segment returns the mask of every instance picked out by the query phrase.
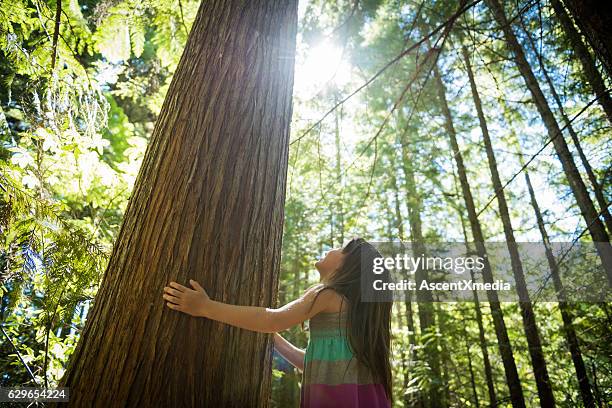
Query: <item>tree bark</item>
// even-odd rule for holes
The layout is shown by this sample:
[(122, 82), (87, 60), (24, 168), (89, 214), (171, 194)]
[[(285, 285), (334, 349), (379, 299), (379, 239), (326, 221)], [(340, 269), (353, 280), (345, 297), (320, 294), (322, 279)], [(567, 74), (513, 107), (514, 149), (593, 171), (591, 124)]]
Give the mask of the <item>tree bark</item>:
[(498, 0), (486, 0), (497, 21), (504, 33), (505, 38), (509, 48), (514, 55), (516, 65), (532, 95), (533, 99), (547, 129), (570, 186), (595, 245), (607, 276), (609, 285), (612, 286), (612, 249), (609, 238), (602, 222), (591, 200), (588, 192), (556, 120), (540, 88), (536, 78), (512, 29), (506, 17), (503, 7)]
[(530, 299), (524, 275), (524, 271), (516, 242), (502, 183), (498, 172), (498, 168), (480, 98), (466, 48), (462, 46), (462, 52), (466, 67), (472, 95), (483, 138), (494, 190), (498, 202), (499, 212), (510, 257), (511, 265), (516, 284), (524, 330), (527, 341), (540, 402), (542, 407), (555, 407), (555, 401), (538, 330), (534, 311)]
[[(446, 97), (446, 91), (437, 66), (434, 65), (434, 76), (440, 104), (443, 114), (453, 156), (456, 163), (463, 196), (478, 256), (484, 259), (483, 276), (484, 281), (492, 284), (494, 280), (490, 265), (487, 258), (487, 253), (484, 243), (484, 236), (477, 215), (462, 156), (459, 148), (451, 114)], [(502, 312), (496, 291), (487, 291), (487, 297), (490, 304), (492, 317), (498, 342), (499, 351), (503, 362), (506, 378), (510, 392), (511, 403), (514, 408), (526, 407), (522, 388)]]
[(612, 13), (607, 3), (596, 0), (562, 0), (574, 18), (589, 43), (601, 60), (605, 69), (610, 77), (612, 77), (612, 36), (610, 33), (610, 27), (612, 27)]
[(275, 307), (280, 259), (292, 100), (295, 41), (297, 26), (297, 1), (213, 0), (202, 2), (149, 143), (111, 258), (81, 337), (60, 385), (70, 387), (70, 407), (161, 406), (184, 407), (266, 407), (269, 401), (272, 347), (269, 335), (243, 330), (202, 318), (195, 318), (169, 309), (162, 298), (163, 288), (171, 280), (187, 285), (190, 278), (199, 282), (213, 299), (236, 304)]

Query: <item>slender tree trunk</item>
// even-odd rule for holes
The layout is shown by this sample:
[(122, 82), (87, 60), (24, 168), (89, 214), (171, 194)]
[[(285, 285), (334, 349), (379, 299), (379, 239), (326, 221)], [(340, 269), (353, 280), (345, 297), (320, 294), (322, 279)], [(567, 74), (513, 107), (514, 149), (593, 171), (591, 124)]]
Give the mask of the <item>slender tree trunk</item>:
[[(335, 109), (335, 137), (336, 159), (336, 179), (339, 185), (335, 209), (336, 215), (338, 243), (342, 245), (344, 241), (344, 231), (345, 227), (344, 224), (343, 191), (342, 162), (341, 142), (340, 135), (340, 109)], [(334, 93), (334, 102), (337, 103), (338, 99), (337, 93)]]
[[(407, 326), (409, 333), (408, 337), (411, 354), (410, 361), (414, 362), (417, 358), (416, 343), (416, 330), (414, 322), (412, 302), (411, 298), (409, 295), (405, 301), (406, 313)], [(404, 404), (409, 407), (422, 408), (426, 405), (422, 395), (418, 395), (416, 401), (414, 401), (411, 394), (405, 394), (404, 400)], [(410, 379), (410, 373), (408, 372), (404, 379), (404, 389), (406, 392)], [(412, 365), (408, 365), (408, 369), (410, 369)]]
[[(523, 29), (528, 39), (532, 51), (537, 56), (541, 70), (549, 87), (554, 100), (565, 123), (568, 131), (578, 153), (582, 164), (585, 169), (588, 178), (593, 188), (596, 199), (603, 215), (608, 234), (612, 234), (612, 216), (609, 211), (607, 201), (603, 193), (602, 188), (583, 150), (579, 139), (570, 120), (566, 114), (559, 96), (544, 64), (543, 57), (539, 54), (531, 36), (523, 25)], [(612, 99), (610, 102), (610, 108), (612, 111)], [(612, 124), (612, 115), (610, 117)]]
[(559, 0), (551, 0), (550, 2), (561, 25), (566, 35), (582, 66), (582, 69), (591, 87), (594, 94), (599, 97), (599, 102), (606, 114), (612, 124), (612, 98), (608, 92), (604, 82), (589, 51), (581, 38), (580, 34), (574, 25), (562, 4)]
[[(417, 188), (413, 165), (413, 158), (407, 140), (401, 140), (402, 162), (405, 176), (408, 213), (412, 250), (416, 257), (427, 252), (422, 232), (421, 209), (422, 204), (420, 194)], [(436, 340), (429, 340), (424, 348), (426, 359), (430, 367), (432, 375), (432, 385), (429, 391), (428, 406), (432, 408), (443, 407), (441, 391), (441, 376), (439, 356)], [(419, 321), (422, 336), (435, 330), (435, 320), (433, 298), (430, 291), (416, 291)], [(414, 277), (418, 288), (422, 281), (428, 279), (427, 270), (418, 267)]]
[(300, 248), (300, 241), (298, 238), (296, 241), (294, 258), (292, 267), (294, 274), (293, 295), (293, 299), (297, 299), (300, 295), (302, 290), (301, 279), (300, 253), (301, 249)]
[(503, 7), (498, 0), (486, 0), (496, 19), (503, 31), (509, 48), (515, 56), (516, 65), (524, 79), (527, 86), (530, 90), (537, 108), (547, 129), (568, 181), (585, 221), (607, 274), (609, 285), (612, 285), (612, 249), (607, 233), (591, 200), (587, 189), (575, 164), (569, 149), (558, 125), (533, 72), (515, 35), (506, 17)]
[[(492, 369), (489, 356), (482, 314), (480, 301), (476, 290), (472, 289), (473, 298), (476, 315), (476, 320), (479, 332), (479, 344), (483, 357), (483, 362), (489, 398), (489, 407), (497, 407), (498, 406), (494, 383)], [(459, 211), (459, 215), (465, 242), (467, 252), (472, 254), (472, 252), (468, 243), (469, 241), (467, 232), (465, 226), (465, 222), (462, 211)], [(470, 268), (470, 278), (475, 284), (476, 280), (474, 271)], [(453, 175), (455, 179), (454, 170)]]
[(448, 350), (445, 334), (447, 329), (444, 312), (440, 304), (435, 309), (439, 329), (441, 334), (440, 339), (440, 354), (442, 362), (442, 385), (444, 389), (444, 395), (443, 406), (452, 406), (451, 403), (450, 380), (448, 364), (452, 362), (452, 357)]
[(393, 173), (391, 176), (391, 180), (393, 189), (394, 199), (394, 208), (396, 224), (395, 226), (397, 230), (399, 240), (403, 242), (405, 238), (404, 228), (403, 223), (403, 217), (401, 211), (401, 204), (399, 194), (399, 187), (397, 182), (397, 178), (395, 172), (395, 168), (394, 166)]
[(610, 27), (612, 27), (612, 12), (608, 3), (596, 0), (562, 0), (572, 15), (591, 46), (596, 52), (609, 76), (612, 77), (612, 37), (610, 34)]
[[(454, 159), (456, 163), (463, 196), (478, 256), (484, 259), (483, 276), (485, 282), (493, 284), (494, 281), (490, 265), (487, 258), (487, 253), (484, 243), (484, 236), (476, 214), (475, 204), (472, 196), (463, 159), (457, 143), (456, 132), (454, 127), (451, 113), (447, 103), (445, 88), (436, 65), (434, 68), (434, 75), (437, 87), (438, 95)], [(496, 291), (487, 291), (487, 297), (489, 301), (500, 353), (503, 363), (507, 382), (510, 392), (510, 398), (514, 408), (526, 407), (522, 388), (502, 312)]]
[(189, 286), (189, 278), (198, 281), (213, 299), (234, 304), (275, 307), (279, 272), (292, 100), (295, 41), (297, 26), (297, 1), (214, 0), (202, 2), (157, 121), (107, 269), (81, 337), (60, 385), (70, 387), (70, 407), (106, 407), (127, 406), (150, 407), (266, 407), (269, 401), (272, 348), (270, 335), (243, 330), (202, 318), (195, 318), (168, 308), (162, 298), (163, 287), (173, 280)]
[[(480, 405), (478, 396), (476, 383), (471, 354), (471, 344), (466, 327), (468, 323), (466, 320), (463, 320), (462, 329), (464, 342), (465, 342), (466, 351), (466, 355), (468, 359), (468, 367), (470, 375), (470, 382), (472, 390), (474, 404), (475, 404), (476, 408), (479, 408)], [(494, 404), (490, 406), (495, 406)]]
[[(566, 301), (564, 288), (560, 277), (558, 265), (554, 256), (542, 214), (530, 179), (529, 172), (525, 168), (524, 175), (530, 198), (530, 201), (534, 211), (538, 227), (541, 234), (547, 260), (559, 302), (559, 307), (562, 317), (564, 333), (570, 352), (575, 369), (580, 390), (582, 400), (585, 407), (589, 408), (594, 406), (593, 396), (590, 389), (586, 367), (583, 360), (579, 345), (578, 338), (573, 326), (571, 310)], [(525, 164), (523, 159), (520, 142), (512, 129), (511, 134), (517, 147), (518, 156), (521, 166)], [(508, 109), (503, 99), (500, 101), (505, 116)]]
[(603, 408), (608, 408), (604, 406), (604, 402), (603, 400), (602, 393), (599, 388), (597, 374), (596, 367), (596, 363), (593, 361), (591, 361), (591, 368), (593, 380), (593, 387), (596, 399), (597, 399), (597, 406)]
[(534, 311), (530, 299), (524, 275), (522, 264), (516, 243), (507, 203), (499, 173), (480, 97), (477, 89), (468, 54), (466, 48), (462, 46), (462, 51), (468, 75), (473, 99), (482, 133), (494, 190), (498, 202), (500, 217), (502, 221), (506, 242), (510, 256), (511, 265), (516, 283), (524, 329), (529, 348), (533, 370), (541, 406), (546, 407), (552, 407), (556, 405), (538, 330)]
[[(408, 362), (413, 362), (417, 360), (416, 349), (416, 335), (413, 314), (411, 297), (408, 294), (405, 300), (406, 316), (406, 323), (409, 333), (408, 337), (409, 353), (403, 351), (402, 356), (402, 363), (404, 370), (403, 387), (404, 395), (403, 402), (406, 407), (421, 408), (425, 405), (421, 395), (416, 401), (411, 394), (406, 393), (411, 379), (410, 372), (411, 366)], [(400, 200), (399, 196), (400, 190), (397, 182), (396, 169), (396, 162), (395, 157), (391, 156), (391, 162), (393, 169), (391, 177), (391, 181), (394, 191), (394, 207), (396, 223), (395, 222), (398, 233), (398, 237), (402, 243), (405, 240), (404, 221), (401, 211)]]
[(594, 408), (595, 404), (589, 383), (586, 367), (580, 350), (578, 338), (573, 326), (573, 321), (570, 308), (566, 301), (564, 288), (560, 278), (559, 269), (550, 244), (549, 238), (537, 200), (530, 179), (529, 174), (526, 170), (524, 174), (531, 201), (545, 248), (546, 255), (556, 291), (558, 295), (559, 305), (560, 312), (562, 316), (564, 333), (570, 352), (576, 373), (581, 396), (583, 403), (586, 408)]

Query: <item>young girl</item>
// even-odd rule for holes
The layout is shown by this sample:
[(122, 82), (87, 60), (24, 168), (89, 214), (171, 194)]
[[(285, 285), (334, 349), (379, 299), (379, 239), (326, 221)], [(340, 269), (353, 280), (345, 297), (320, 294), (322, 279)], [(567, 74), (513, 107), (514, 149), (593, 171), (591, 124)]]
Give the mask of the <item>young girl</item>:
[[(204, 317), (242, 328), (259, 332), (274, 333), (275, 347), (282, 356), (302, 372), (301, 407), (364, 407), (371, 408), (390, 407), (393, 400), (391, 388), (390, 343), (391, 302), (361, 302), (361, 282), (362, 266), (373, 265), (373, 258), (382, 256), (372, 245), (360, 238), (354, 238), (343, 249), (333, 249), (321, 260), (314, 264), (320, 275), (320, 283), (311, 287), (299, 298), (277, 309), (227, 304), (210, 299), (203, 288), (196, 281), (190, 280), (193, 290), (171, 281), (163, 296), (169, 308), (195, 316)], [(310, 337), (306, 350), (299, 349), (280, 336), (278, 332), (299, 324), (309, 319)]]

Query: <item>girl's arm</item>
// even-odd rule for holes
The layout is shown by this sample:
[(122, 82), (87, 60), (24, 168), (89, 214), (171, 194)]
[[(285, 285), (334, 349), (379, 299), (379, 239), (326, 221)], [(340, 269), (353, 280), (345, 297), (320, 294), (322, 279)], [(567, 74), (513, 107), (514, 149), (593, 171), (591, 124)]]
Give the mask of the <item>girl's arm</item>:
[(327, 307), (330, 299), (331, 291), (323, 291), (311, 307), (319, 284), (313, 286), (305, 291), (301, 297), (279, 308), (271, 308), (228, 304), (210, 299), (203, 288), (196, 281), (190, 280), (191, 285), (194, 289), (187, 288), (175, 282), (170, 282), (170, 287), (165, 287), (163, 298), (167, 300), (167, 304), (171, 309), (183, 312), (198, 317), (204, 317), (245, 329), (259, 332), (272, 333), (282, 331), (309, 319)]
[(295, 367), (301, 371), (305, 370), (304, 369), (304, 362), (305, 350), (298, 348), (285, 339), (276, 332), (274, 335), (274, 345), (276, 349), (281, 355), (282, 357)]

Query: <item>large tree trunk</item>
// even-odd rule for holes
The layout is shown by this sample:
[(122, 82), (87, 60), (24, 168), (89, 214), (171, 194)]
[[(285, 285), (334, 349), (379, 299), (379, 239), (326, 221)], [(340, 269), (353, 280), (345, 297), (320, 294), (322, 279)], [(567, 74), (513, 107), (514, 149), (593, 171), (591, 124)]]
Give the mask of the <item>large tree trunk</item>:
[(60, 385), (70, 387), (70, 407), (136, 406), (141, 407), (266, 407), (269, 401), (272, 347), (269, 335), (243, 330), (202, 318), (195, 318), (169, 309), (162, 298), (163, 288), (171, 279), (187, 285), (190, 278), (199, 281), (213, 299), (236, 304), (271, 306), (275, 305), (280, 258), (291, 115), (295, 41), (297, 26), (297, 0), (214, 0), (201, 2), (192, 30), (157, 121), (107, 269), (81, 338)]
[(608, 92), (604, 82), (589, 51), (581, 38), (580, 34), (574, 25), (562, 4), (559, 0), (551, 0), (551, 4), (560, 23), (564, 32), (567, 37), (581, 64), (583, 72), (587, 79), (595, 95), (599, 97), (599, 102), (606, 114), (612, 124), (612, 98)]
[(563, 0), (572, 15), (583, 33), (592, 47), (598, 55), (609, 76), (612, 77), (612, 36), (610, 32), (610, 27), (612, 27), (612, 11), (607, 2), (598, 0)]
[(471, 67), (469, 56), (466, 48), (462, 46), (462, 52), (466, 67), (472, 95), (482, 133), (494, 190), (495, 191), (507, 246), (510, 256), (511, 265), (516, 284), (524, 330), (527, 341), (540, 402), (542, 407), (555, 407), (555, 401), (538, 330), (534, 311), (530, 299), (526, 283), (522, 264), (516, 243), (507, 203), (501, 180), (498, 172), (498, 168), (480, 98)]
[[(463, 196), (478, 256), (482, 257), (484, 261), (483, 274), (484, 281), (492, 284), (494, 280), (490, 265), (487, 258), (487, 253), (484, 243), (484, 236), (477, 215), (473, 198), (469, 184), (463, 158), (458, 146), (456, 134), (446, 95), (445, 87), (437, 68), (434, 64), (434, 75), (440, 104), (443, 114), (453, 156), (456, 163)], [(510, 398), (514, 408), (526, 407), (522, 388), (507, 331), (498, 297), (496, 291), (487, 291), (487, 297), (490, 304), (492, 317), (498, 342), (499, 351), (503, 362), (506, 378), (510, 392)]]
[(514, 55), (516, 64), (525, 82), (531, 93), (537, 108), (547, 129), (568, 181), (591, 236), (595, 244), (608, 278), (608, 282), (612, 287), (612, 248), (605, 228), (590, 198), (588, 191), (576, 166), (570, 151), (545, 97), (540, 88), (536, 78), (513, 31), (511, 26), (506, 17), (503, 7), (498, 0), (486, 0), (495, 18), (503, 31), (509, 48)]

